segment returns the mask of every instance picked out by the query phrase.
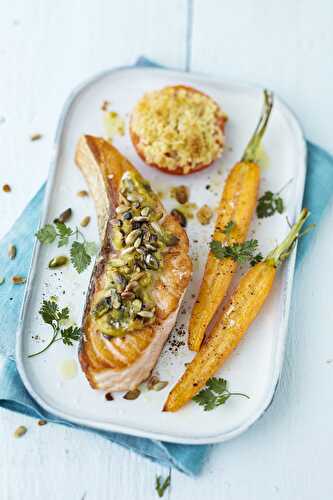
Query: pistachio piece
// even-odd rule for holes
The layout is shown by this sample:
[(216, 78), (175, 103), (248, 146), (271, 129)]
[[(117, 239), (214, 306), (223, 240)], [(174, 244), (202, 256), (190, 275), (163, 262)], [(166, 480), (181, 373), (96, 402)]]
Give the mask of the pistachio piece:
[(111, 308), (110, 301), (106, 298), (102, 300), (96, 305), (93, 313), (96, 319), (97, 318), (98, 319), (105, 315)]
[(64, 256), (59, 256), (52, 258), (49, 262), (48, 267), (51, 268), (58, 268), (67, 264), (68, 262), (68, 257)]
[(8, 257), (12, 260), (14, 260), (16, 256), (17, 252), (16, 246), (14, 244), (10, 244), (8, 247)]
[(196, 214), (199, 221), (202, 225), (207, 225), (211, 221), (213, 214), (213, 212), (211, 208), (206, 204), (205, 204), (198, 210), (197, 214)]
[(134, 222), (147, 222), (149, 220), (148, 217), (144, 216), (135, 216), (133, 219)]
[(134, 245), (134, 246), (136, 249), (139, 248), (142, 242), (142, 238), (140, 237), (139, 237), (135, 240)]
[(22, 425), (20, 426), (16, 429), (14, 433), (14, 437), (17, 438), (22, 437), (27, 431), (27, 427), (26, 427)]
[(84, 190), (81, 190), (77, 192), (77, 196), (80, 197), (85, 197), (89, 196), (89, 195), (88, 191)]
[(17, 285), (22, 284), (24, 284), (26, 282), (26, 278), (18, 275), (13, 275), (11, 279), (13, 284)]
[(133, 246), (129, 246), (131, 247), (126, 248), (121, 251), (121, 254), (122, 256), (125, 255), (132, 253), (135, 249), (137, 247)]
[(138, 398), (140, 396), (141, 392), (138, 388), (127, 392), (123, 397), (124, 399), (129, 400), (134, 400)]
[(126, 206), (121, 205), (116, 208), (116, 213), (120, 215), (123, 214), (128, 211), (128, 207)]
[(72, 210), (73, 209), (69, 208), (64, 211), (55, 219), (54, 218), (54, 223), (64, 223), (68, 221), (72, 214)]
[(122, 259), (118, 258), (114, 258), (110, 260), (110, 264), (111, 266), (116, 268), (120, 267), (124, 265), (124, 261)]
[(187, 221), (185, 215), (180, 211), (176, 209), (172, 209), (174, 210), (171, 210), (171, 214), (179, 223), (182, 227), (186, 227), (187, 223)]
[(85, 227), (88, 226), (91, 220), (91, 217), (89, 216), (85, 216), (81, 221), (80, 223), (81, 227)]
[(163, 236), (163, 232), (160, 226), (157, 222), (153, 221), (155, 222), (151, 222), (151, 226), (152, 228), (158, 235)]

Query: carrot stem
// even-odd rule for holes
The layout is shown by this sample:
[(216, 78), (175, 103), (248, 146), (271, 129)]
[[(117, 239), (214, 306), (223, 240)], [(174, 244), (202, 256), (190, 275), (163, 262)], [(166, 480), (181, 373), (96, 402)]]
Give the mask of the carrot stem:
[(261, 143), (262, 138), (265, 132), (269, 119), (273, 106), (273, 93), (264, 88), (263, 94), (264, 100), (264, 104), (262, 112), (259, 121), (255, 130), (246, 148), (241, 160), (242, 162), (255, 163), (257, 158), (258, 149)]
[(295, 224), (291, 228), (290, 232), (281, 244), (280, 244), (267, 255), (265, 261), (271, 263), (274, 267), (278, 267), (290, 254), (293, 248), (296, 241), (301, 236), (300, 231), (310, 214), (311, 213), (305, 207), (301, 212)]

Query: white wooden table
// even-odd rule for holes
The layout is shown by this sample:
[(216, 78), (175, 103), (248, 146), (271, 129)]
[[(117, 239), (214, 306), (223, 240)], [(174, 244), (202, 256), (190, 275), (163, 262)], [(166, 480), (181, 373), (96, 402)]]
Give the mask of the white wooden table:
[[(308, 138), (333, 152), (332, 133), (333, 99), (332, 92), (333, 70), (333, 3), (329, 0), (282, 0), (275, 2), (260, 0), (141, 0), (58, 0), (54, 2), (44, 0), (1, 0), (0, 5), (0, 184), (9, 183), (14, 191), (9, 195), (0, 192), (0, 238), (7, 231), (46, 177), (55, 127), (63, 102), (74, 85), (96, 72), (114, 65), (131, 63), (142, 54), (175, 68), (211, 73), (223, 78), (260, 82), (277, 91), (297, 113)], [(274, 402), (263, 418), (245, 434), (232, 441), (214, 448), (202, 476), (194, 480), (172, 470), (171, 488), (163, 497), (176, 500), (209, 498), (213, 500), (265, 500), (269, 499), (296, 500), (333, 499), (332, 465), (333, 415), (332, 392), (333, 373), (332, 296), (331, 232), (333, 215), (332, 208), (318, 232), (313, 250), (307, 258), (298, 285), (302, 291), (298, 306), (310, 299), (312, 304), (297, 321), (289, 340), (283, 377)], [(147, 500), (157, 498), (154, 488), (155, 474), (168, 474), (164, 469), (98, 437), (52, 425), (40, 427), (32, 419), (0, 411), (0, 500), (7, 500), (96, 500)], [(28, 426), (28, 434), (16, 440), (11, 436), (19, 424)], [(28, 138), (34, 132), (43, 132), (43, 140), (33, 143)]]

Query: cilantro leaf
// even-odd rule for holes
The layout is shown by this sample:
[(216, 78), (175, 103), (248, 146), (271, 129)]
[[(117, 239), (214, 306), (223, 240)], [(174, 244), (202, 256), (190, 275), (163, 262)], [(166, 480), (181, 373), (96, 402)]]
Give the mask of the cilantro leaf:
[(56, 228), (59, 238), (58, 243), (58, 247), (61, 247), (67, 245), (69, 241), (69, 237), (73, 235), (73, 230), (68, 226), (64, 223), (60, 222), (56, 222), (55, 224)]
[(46, 244), (50, 244), (54, 242), (57, 236), (56, 231), (53, 225), (51, 224), (47, 224), (39, 230), (36, 234), (37, 239), (42, 243)]
[(235, 243), (231, 245), (223, 245), (220, 241), (212, 240), (210, 244), (210, 248), (215, 257), (219, 259), (230, 258), (239, 263), (242, 264), (254, 257), (254, 254), (258, 247), (258, 241), (254, 239), (243, 242), (245, 243)]
[(279, 195), (279, 193), (274, 194), (272, 191), (267, 191), (259, 198), (257, 206), (256, 211), (258, 218), (264, 218), (269, 217), (273, 215), (277, 212), (281, 214), (284, 210), (284, 204), (283, 200)]
[(74, 267), (77, 271), (78, 273), (82, 273), (89, 265), (91, 262), (91, 257), (86, 251), (84, 244), (76, 241), (73, 242), (70, 252), (71, 260), (71, 261)]
[(99, 248), (97, 244), (94, 242), (85, 242), (84, 245), (85, 250), (87, 254), (91, 256), (95, 256), (98, 252)]
[(170, 486), (171, 480), (171, 476), (169, 472), (169, 475), (163, 480), (164, 479), (160, 476), (156, 476), (155, 488), (160, 498), (163, 497), (165, 490)]
[(249, 396), (241, 393), (232, 393), (228, 390), (227, 386), (228, 384), (226, 380), (222, 378), (217, 378), (213, 377), (207, 381), (206, 388), (202, 389), (197, 395), (192, 398), (194, 402), (195, 402), (201, 406), (203, 406), (204, 411), (210, 411), (223, 404), (232, 396), (236, 395), (245, 397), (249, 399)]
[(67, 328), (60, 331), (62, 340), (65, 345), (73, 345), (73, 341), (76, 341), (80, 339), (80, 337), (81, 331), (79, 327), (75, 326), (72, 326)]
[(227, 223), (222, 232), (226, 235), (229, 237), (233, 229), (236, 225), (234, 221), (233, 222), (232, 220)]
[(43, 300), (42, 305), (39, 311), (39, 313), (42, 317), (45, 323), (51, 325), (53, 325), (53, 321), (57, 322), (58, 318), (59, 309), (58, 305), (55, 301), (51, 300), (47, 301), (48, 300)]

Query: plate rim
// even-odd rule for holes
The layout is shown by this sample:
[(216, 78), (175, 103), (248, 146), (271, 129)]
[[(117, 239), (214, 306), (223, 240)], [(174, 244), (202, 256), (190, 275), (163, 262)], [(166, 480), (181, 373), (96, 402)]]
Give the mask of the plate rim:
[[(227, 441), (243, 433), (264, 415), (272, 403), (275, 395), (282, 369), (286, 344), (290, 306), (295, 268), (297, 245), (287, 264), (286, 277), (283, 289), (285, 296), (280, 328), (282, 332), (274, 367), (272, 369), (272, 378), (265, 397), (255, 412), (240, 425), (226, 432), (204, 437), (185, 437), (169, 434), (137, 429), (127, 425), (99, 422), (90, 419), (77, 417), (57, 409), (47, 403), (34, 389), (26, 373), (23, 358), (23, 336), (25, 319), (41, 245), (37, 238), (34, 247), (16, 333), (16, 360), (18, 372), (25, 387), (32, 398), (43, 408), (52, 414), (65, 420), (88, 428), (124, 434), (172, 443), (185, 444), (213, 444)], [(239, 82), (226, 78), (221, 79), (217, 77), (198, 72), (189, 72), (171, 69), (139, 60), (136, 64), (120, 66), (101, 71), (86, 79), (72, 90), (66, 99), (59, 117), (52, 148), (45, 195), (43, 202), (41, 219), (38, 228), (42, 227), (46, 222), (47, 210), (49, 205), (54, 177), (56, 172), (64, 126), (68, 114), (77, 97), (87, 88), (103, 78), (122, 71), (146, 71), (161, 72), (180, 77), (189, 76), (217, 85), (225, 85), (245, 91), (262, 91), (265, 87), (259, 84), (244, 82)], [(301, 126), (295, 114), (279, 95), (274, 91), (274, 98), (288, 118), (295, 134), (297, 149), (300, 164), (303, 165), (302, 178), (298, 180), (299, 187), (298, 200), (294, 207), (297, 214), (300, 210), (302, 205), (306, 175), (306, 160), (307, 154), (305, 137)]]

